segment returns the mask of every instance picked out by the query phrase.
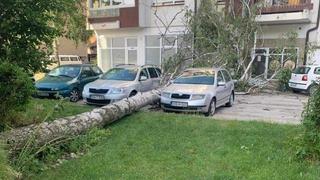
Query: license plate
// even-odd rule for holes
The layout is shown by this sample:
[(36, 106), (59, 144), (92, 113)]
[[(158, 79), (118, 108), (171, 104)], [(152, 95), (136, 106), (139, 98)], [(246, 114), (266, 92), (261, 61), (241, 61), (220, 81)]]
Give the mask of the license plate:
[(40, 96), (49, 96), (49, 93), (45, 92), (42, 92), (41, 91), (37, 92), (37, 95)]
[(291, 88), (292, 87), (295, 87), (297, 85), (294, 83), (290, 83)]
[(104, 96), (100, 95), (91, 95), (90, 97), (91, 99), (100, 100), (104, 100), (105, 99)]
[(171, 105), (177, 107), (187, 107), (188, 105), (188, 103), (186, 102), (171, 102)]

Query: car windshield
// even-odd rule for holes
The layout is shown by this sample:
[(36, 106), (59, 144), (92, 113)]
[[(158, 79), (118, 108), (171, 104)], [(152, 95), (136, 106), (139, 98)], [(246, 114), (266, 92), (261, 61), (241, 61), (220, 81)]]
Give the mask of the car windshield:
[(112, 80), (129, 81), (134, 81), (136, 77), (138, 69), (134, 68), (113, 68), (104, 74), (101, 78), (101, 79), (108, 80)]
[(177, 78), (175, 79), (173, 83), (176, 84), (196, 84), (209, 85), (213, 85), (214, 83), (214, 76), (215, 72), (214, 71), (202, 70), (186, 70)]
[(309, 70), (310, 72), (310, 67), (299, 67), (294, 70), (294, 74), (308, 74)]
[(61, 76), (73, 78), (77, 77), (79, 75), (81, 68), (82, 67), (76, 66), (62, 66), (55, 68), (48, 73), (49, 76), (56, 76), (54, 77)]

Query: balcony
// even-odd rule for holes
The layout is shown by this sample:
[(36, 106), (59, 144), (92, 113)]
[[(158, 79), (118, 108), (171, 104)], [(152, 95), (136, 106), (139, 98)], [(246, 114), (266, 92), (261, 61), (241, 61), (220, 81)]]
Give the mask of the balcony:
[(260, 9), (260, 15), (257, 16), (256, 20), (262, 24), (286, 24), (303, 23), (307, 23), (311, 22), (311, 15), (312, 15), (309, 11), (313, 9), (313, 5), (310, 0), (271, 0), (273, 1), (268, 1), (269, 3), (264, 4), (264, 7)]
[(300, 12), (304, 11), (306, 9), (311, 10), (313, 7), (313, 3), (312, 5), (311, 0), (274, 0), (267, 3), (266, 2), (266, 6), (261, 9), (261, 14), (266, 14), (281, 13)]
[(88, 0), (88, 7), (89, 5), (88, 13), (88, 17), (89, 29), (93, 30), (104, 29), (115, 29), (119, 28), (138, 27), (139, 25), (139, 0)]

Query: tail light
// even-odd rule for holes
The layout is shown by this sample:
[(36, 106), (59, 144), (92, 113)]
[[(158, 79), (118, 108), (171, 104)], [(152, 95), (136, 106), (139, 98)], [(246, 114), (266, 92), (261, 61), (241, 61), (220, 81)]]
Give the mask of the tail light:
[(308, 81), (308, 76), (307, 75), (303, 75), (302, 80), (303, 81)]

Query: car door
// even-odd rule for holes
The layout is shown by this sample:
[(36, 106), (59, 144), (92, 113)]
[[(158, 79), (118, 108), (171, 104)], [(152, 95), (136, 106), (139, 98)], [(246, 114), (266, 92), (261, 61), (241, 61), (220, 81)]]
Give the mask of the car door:
[(316, 83), (320, 83), (320, 67), (315, 67), (314, 74), (314, 81), (316, 81)]
[[(217, 76), (217, 82), (216, 99), (216, 103), (217, 107), (218, 107), (224, 104), (228, 95), (227, 94), (227, 87), (225, 83), (226, 83), (223, 75), (222, 71), (218, 71)], [(219, 83), (223, 83), (225, 85), (219, 85)]]
[(97, 79), (97, 76), (94, 74), (89, 66), (85, 66), (83, 67), (82, 67), (79, 79), (80, 83), (80, 87), (78, 87), (80, 91), (82, 91), (84, 86), (88, 83), (89, 83)]
[(160, 85), (160, 78), (157, 73), (156, 69), (152, 67), (148, 68), (147, 68), (151, 79), (152, 81), (152, 89), (158, 88)]
[(146, 68), (144, 68), (140, 71), (139, 75), (140, 91), (143, 92), (148, 91), (152, 89), (152, 81), (149, 76), (148, 72)]
[(232, 80), (230, 75), (226, 70), (222, 70), (223, 75), (226, 83), (226, 91), (228, 92), (226, 92), (228, 96), (230, 95), (233, 89), (233, 85)]

